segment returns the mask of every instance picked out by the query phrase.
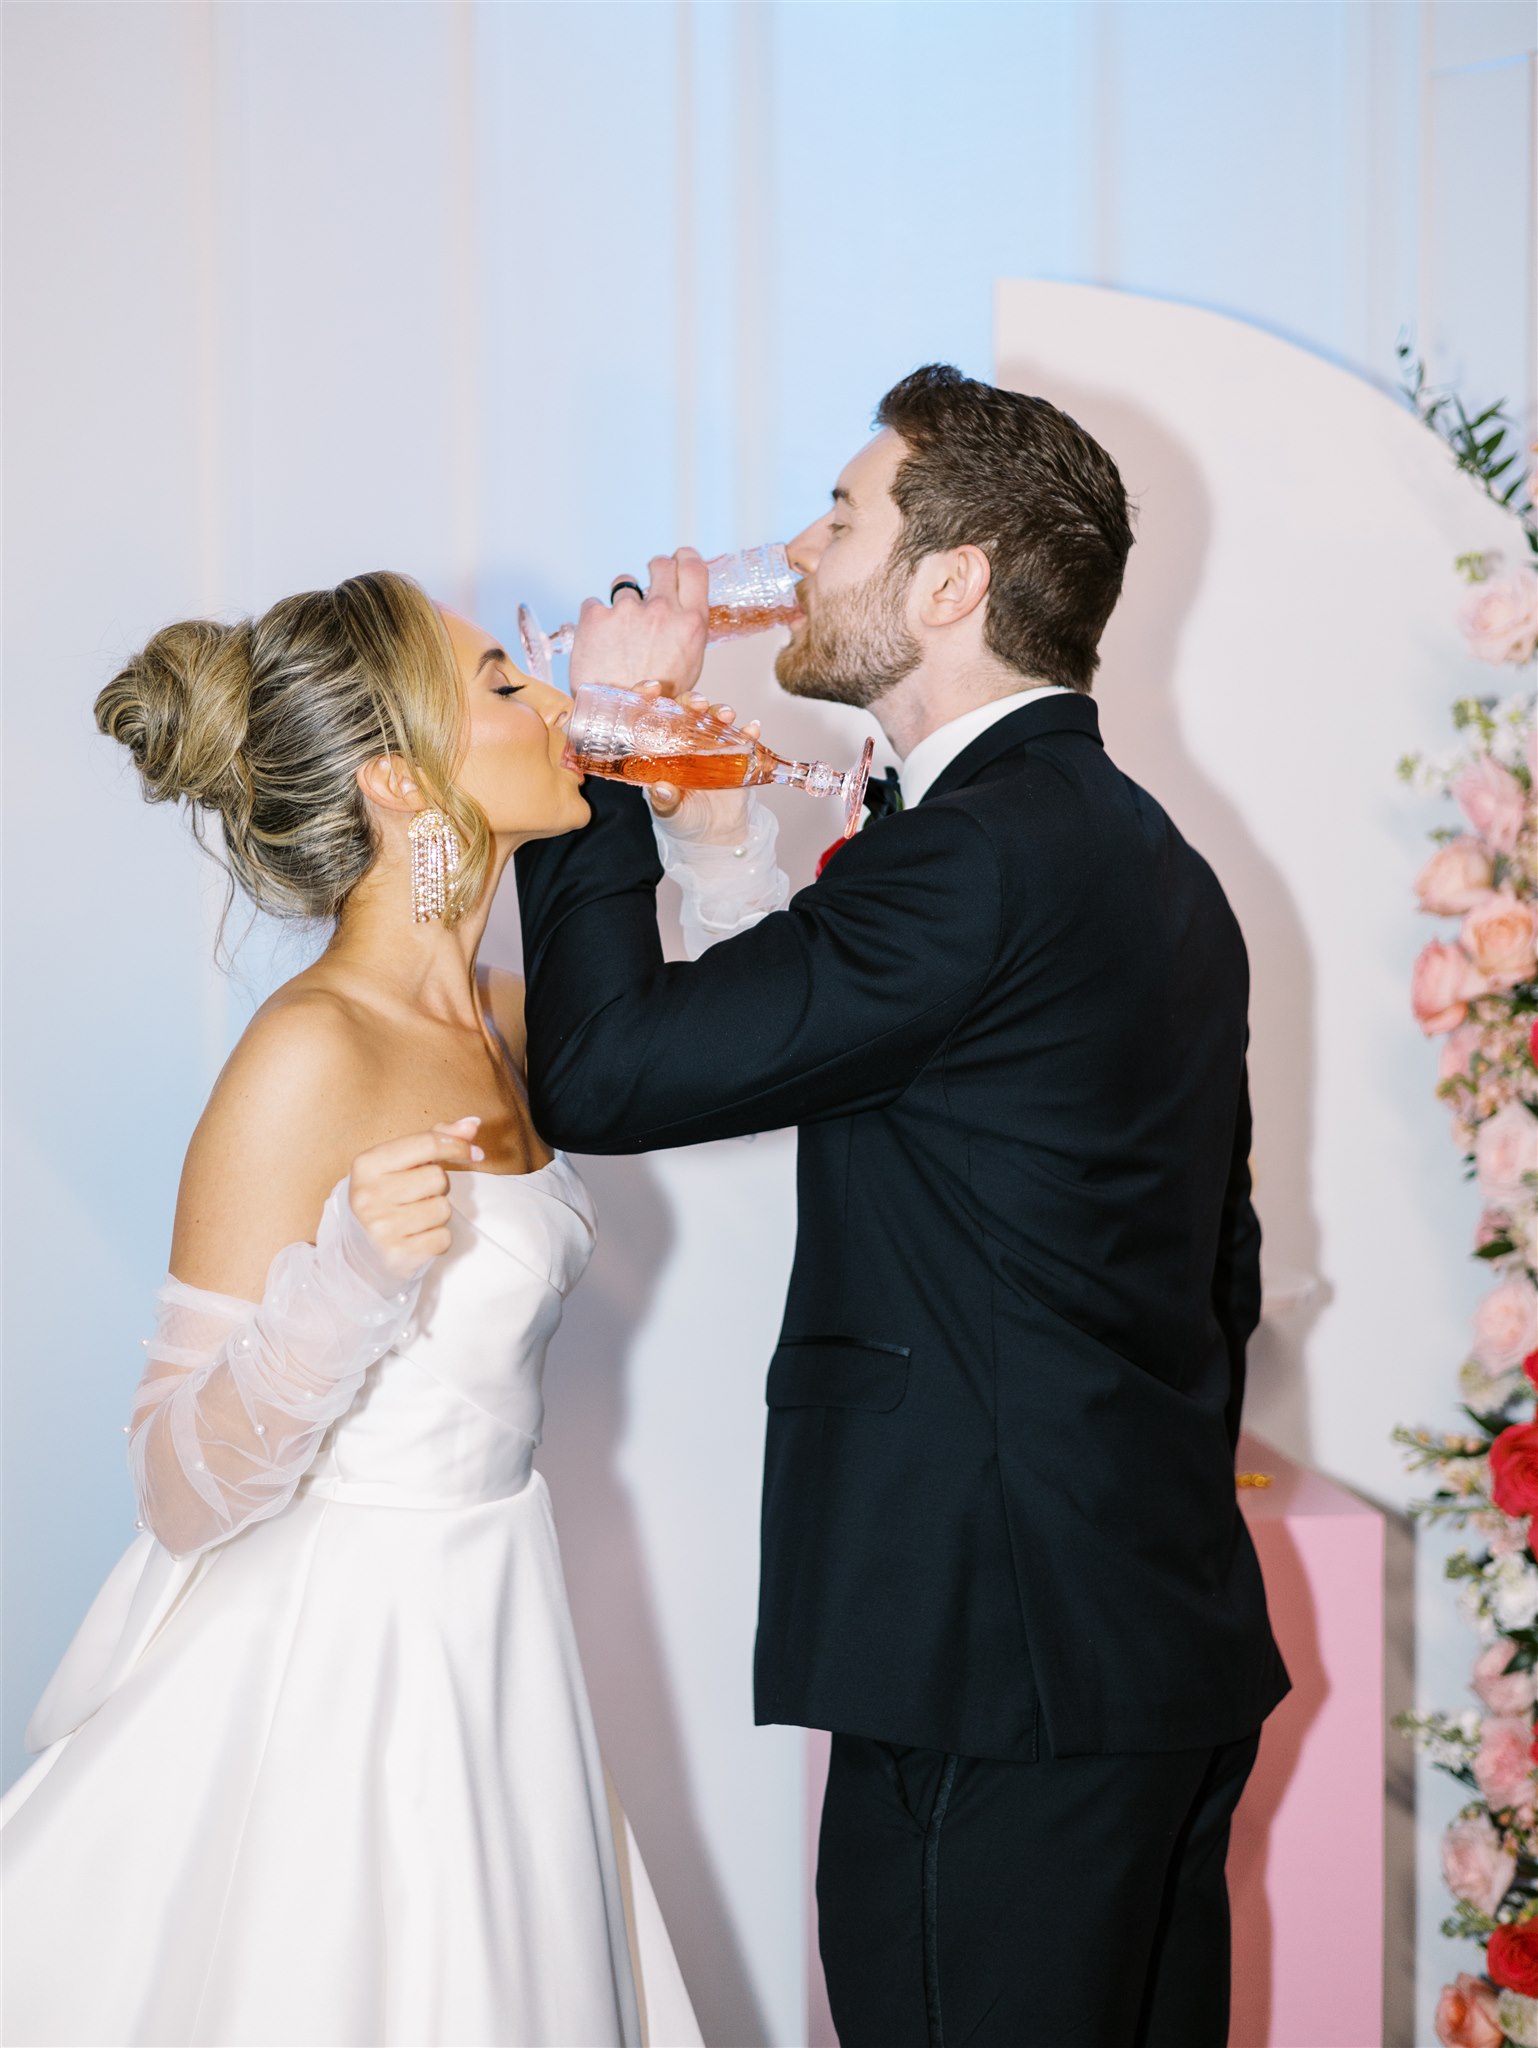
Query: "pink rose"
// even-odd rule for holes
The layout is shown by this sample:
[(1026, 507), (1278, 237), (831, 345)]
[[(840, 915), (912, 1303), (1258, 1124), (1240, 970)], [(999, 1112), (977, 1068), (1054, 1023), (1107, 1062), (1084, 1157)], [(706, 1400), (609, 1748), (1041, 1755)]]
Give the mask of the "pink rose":
[(1493, 663), (1518, 663), (1529, 659), (1538, 644), (1538, 575), (1520, 569), (1507, 577), (1489, 579), (1474, 586), (1460, 609), (1459, 624), (1476, 658)]
[(1480, 1746), (1472, 1765), (1477, 1786), (1492, 1810), (1513, 1810), (1525, 1817), (1533, 1811), (1534, 1784), (1531, 1751), (1533, 1733), (1531, 1721), (1527, 1717), (1491, 1716), (1483, 1722)]
[(1530, 1710), (1538, 1699), (1538, 1677), (1531, 1671), (1508, 1673), (1505, 1668), (1513, 1653), (1513, 1645), (1502, 1637), (1482, 1651), (1475, 1665), (1471, 1682), (1473, 1691), (1494, 1714), (1514, 1717)]
[(1538, 1172), (1538, 1119), (1519, 1102), (1509, 1102), (1478, 1129), (1473, 1147), (1479, 1188), (1485, 1201), (1494, 1207), (1509, 1211), (1524, 1198), (1523, 1174)]
[(1491, 1373), (1515, 1371), (1538, 1342), (1538, 1290), (1526, 1276), (1515, 1276), (1503, 1282), (1484, 1298), (1474, 1315), (1474, 1356)]
[(1439, 848), (1422, 870), (1414, 884), (1422, 910), (1434, 915), (1460, 914), (1472, 908), (1493, 886), (1493, 863), (1489, 853), (1480, 840), (1465, 836)]
[(1488, 755), (1482, 755), (1458, 775), (1451, 786), (1453, 794), (1478, 835), (1502, 854), (1513, 854), (1525, 819), (1526, 793), (1517, 778)]
[(1487, 1980), (1460, 1972), (1455, 1984), (1444, 1988), (1437, 2004), (1434, 2023), (1438, 2042), (1445, 2048), (1503, 2048), (1506, 2037), (1498, 2018), (1498, 1993)]
[(1487, 992), (1486, 986), (1461, 947), (1432, 940), (1423, 948), (1412, 969), (1411, 1008), (1427, 1036), (1459, 1026), (1465, 1020), (1467, 1000)]
[(1459, 937), (1462, 947), (1492, 988), (1512, 988), (1538, 973), (1535, 961), (1535, 920), (1532, 910), (1507, 889), (1488, 894), (1466, 914)]
[(1482, 1047), (1483, 1033), (1480, 1026), (1471, 1022), (1464, 1022), (1457, 1026), (1443, 1042), (1439, 1063), (1439, 1081), (1445, 1082), (1457, 1078), (1471, 1077), (1473, 1054)]
[(1442, 1845), (1442, 1866), (1445, 1883), (1454, 1897), (1467, 1901), (1491, 1918), (1510, 1887), (1516, 1872), (1516, 1856), (1508, 1851), (1488, 1815), (1482, 1814), (1453, 1822), (1444, 1834)]

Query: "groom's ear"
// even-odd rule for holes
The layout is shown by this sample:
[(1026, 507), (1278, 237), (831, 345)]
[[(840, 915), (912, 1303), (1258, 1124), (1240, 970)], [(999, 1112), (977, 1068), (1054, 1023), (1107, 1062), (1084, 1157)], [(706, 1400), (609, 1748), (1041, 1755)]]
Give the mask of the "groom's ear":
[(991, 581), (991, 564), (984, 550), (969, 544), (924, 557), (914, 579), (919, 622), (926, 626), (942, 627), (956, 624), (979, 609), (985, 601)]

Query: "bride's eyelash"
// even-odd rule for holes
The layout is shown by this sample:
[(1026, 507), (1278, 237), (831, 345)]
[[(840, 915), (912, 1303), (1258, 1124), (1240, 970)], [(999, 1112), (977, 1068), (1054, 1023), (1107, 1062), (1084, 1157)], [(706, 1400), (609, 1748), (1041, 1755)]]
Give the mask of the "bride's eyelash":
[(521, 684), (514, 685), (510, 684), (496, 687), (492, 693), (504, 697), (520, 693), (525, 686)]

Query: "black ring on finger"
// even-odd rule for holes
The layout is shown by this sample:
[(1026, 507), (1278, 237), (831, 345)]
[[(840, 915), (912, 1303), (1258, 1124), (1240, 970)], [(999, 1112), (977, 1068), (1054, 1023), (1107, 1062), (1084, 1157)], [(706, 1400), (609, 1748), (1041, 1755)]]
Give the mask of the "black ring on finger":
[(611, 586), (610, 599), (611, 605), (620, 591), (626, 589), (634, 591), (638, 598), (644, 598), (644, 594), (640, 585), (634, 578), (622, 577), (614, 580)]

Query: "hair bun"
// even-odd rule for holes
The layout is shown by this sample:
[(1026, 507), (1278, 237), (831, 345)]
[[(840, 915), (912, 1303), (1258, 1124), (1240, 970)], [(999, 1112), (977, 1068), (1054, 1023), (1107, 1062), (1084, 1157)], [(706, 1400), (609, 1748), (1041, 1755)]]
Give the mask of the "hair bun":
[(251, 627), (247, 621), (231, 626), (206, 619), (173, 623), (155, 635), (101, 691), (94, 706), (98, 728), (131, 751), (149, 802), (186, 800), (223, 810), (238, 802), (245, 783), (239, 766), (249, 719), (251, 668)]

